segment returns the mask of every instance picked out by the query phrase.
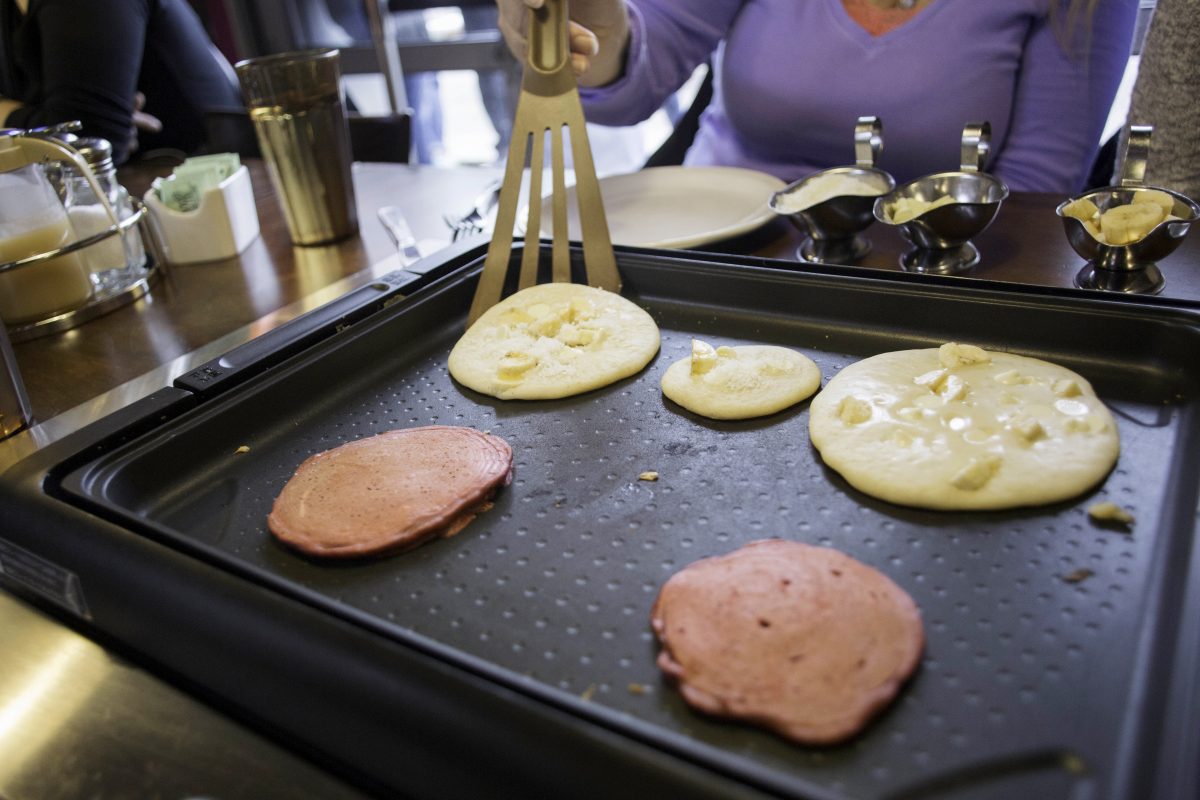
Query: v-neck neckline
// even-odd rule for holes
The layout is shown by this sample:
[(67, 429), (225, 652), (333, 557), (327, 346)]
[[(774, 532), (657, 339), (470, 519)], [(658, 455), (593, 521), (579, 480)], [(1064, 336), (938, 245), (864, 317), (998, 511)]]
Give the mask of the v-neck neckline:
[(925, 7), (920, 9), (910, 18), (896, 27), (877, 36), (871, 34), (852, 16), (841, 0), (826, 0), (831, 12), (838, 21), (856, 41), (865, 46), (887, 42), (898, 38), (902, 38), (916, 28), (924, 24), (929, 17), (937, 12), (952, 0), (937, 0)]

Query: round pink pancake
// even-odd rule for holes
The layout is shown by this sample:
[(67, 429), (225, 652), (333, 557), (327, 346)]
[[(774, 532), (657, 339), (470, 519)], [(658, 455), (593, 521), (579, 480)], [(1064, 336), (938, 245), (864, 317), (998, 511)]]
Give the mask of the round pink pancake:
[(302, 463), (276, 499), (268, 520), (269, 531), (282, 541), (310, 555), (329, 557), (355, 557), (409, 549), (433, 537), (453, 535), (489, 506), (489, 500), (500, 486), (509, 484), (512, 474), (512, 449), (502, 438), (464, 427), (430, 426), (386, 432), (314, 455)]
[(705, 713), (752, 722), (803, 744), (832, 744), (853, 736), (893, 699), (902, 684), (916, 669), (925, 640), (919, 610), (909, 596), (885, 575), (835, 550), (782, 540), (766, 540), (751, 543), (730, 554), (696, 561), (671, 577), (663, 586), (652, 610), (651, 624), (662, 645), (657, 664), (691, 706)]

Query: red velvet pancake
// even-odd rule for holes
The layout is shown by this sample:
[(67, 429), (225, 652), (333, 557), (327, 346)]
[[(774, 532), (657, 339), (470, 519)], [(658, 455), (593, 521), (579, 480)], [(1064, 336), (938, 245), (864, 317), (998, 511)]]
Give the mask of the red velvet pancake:
[(276, 499), (267, 523), (271, 533), (287, 544), (310, 555), (326, 557), (356, 557), (410, 549), (432, 538), (456, 534), (479, 513), (490, 508), (495, 491), (512, 480), (512, 449), (504, 439), (466, 427), (430, 426), (392, 431), (349, 443), (313, 456), (302, 463)]
[(782, 540), (765, 540), (749, 544), (729, 554), (697, 561), (672, 576), (662, 588), (652, 611), (652, 626), (662, 645), (657, 664), (691, 706), (708, 714), (747, 721), (804, 744), (832, 744), (853, 736), (890, 702), (917, 665), (925, 642), (919, 611), (912, 599), (885, 575), (835, 550)]

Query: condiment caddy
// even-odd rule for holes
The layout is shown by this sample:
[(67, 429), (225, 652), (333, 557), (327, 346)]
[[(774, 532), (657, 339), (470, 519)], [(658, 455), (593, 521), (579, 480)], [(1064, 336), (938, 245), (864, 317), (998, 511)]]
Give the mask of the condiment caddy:
[[(0, 129), (0, 313), (12, 341), (17, 342), (71, 328), (144, 295), (157, 271), (157, 241), (140, 202), (128, 196), (115, 180), (110, 151), (103, 140), (79, 140), (71, 134), (80, 128), (77, 122), (30, 130)], [(100, 168), (99, 175), (85, 154), (91, 154)]]

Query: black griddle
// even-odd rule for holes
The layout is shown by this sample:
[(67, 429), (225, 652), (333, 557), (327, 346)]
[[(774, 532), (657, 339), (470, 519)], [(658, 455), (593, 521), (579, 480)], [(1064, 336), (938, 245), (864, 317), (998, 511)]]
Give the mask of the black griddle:
[[(1085, 293), (687, 253), (618, 249), (626, 296), (649, 310), (662, 330), (662, 351), (641, 374), (595, 392), (555, 402), (503, 402), (466, 390), (448, 376), (445, 357), (462, 330), (484, 253), (460, 248), (443, 263), (376, 289), (370, 301), (302, 320), (22, 462), (0, 484), (5, 512), (0, 557), (5, 584), (51, 600), (231, 710), (383, 795), (432, 796), (785, 796), (809, 798), (1195, 798), (1200, 790), (1200, 550), (1194, 547), (1200, 479), (1200, 313), (1167, 301), (1113, 299)], [(664, 368), (689, 353), (693, 336), (718, 344), (769, 343), (793, 347), (814, 359), (826, 378), (871, 353), (961, 341), (1056, 361), (1087, 376), (1118, 420), (1123, 449), (1115, 471), (1093, 492), (1053, 506), (992, 513), (931, 512), (890, 505), (860, 494), (823, 465), (807, 437), (807, 403), (763, 419), (726, 423), (698, 418), (660, 396)], [(919, 670), (891, 708), (848, 745), (799, 747), (760, 730), (697, 716), (658, 675), (648, 611), (662, 582), (689, 562), (771, 536), (835, 547), (886, 573), (914, 597), (926, 621), (927, 647)], [(310, 561), (272, 540), (264, 523), (273, 499), (299, 463), (313, 453), (391, 429), (429, 424), (467, 425), (501, 435), (515, 448), (515, 479), (489, 511), (455, 536), (394, 557), (345, 564)], [(1137, 515), (1132, 532), (1094, 524), (1085, 508), (1110, 499)]]

